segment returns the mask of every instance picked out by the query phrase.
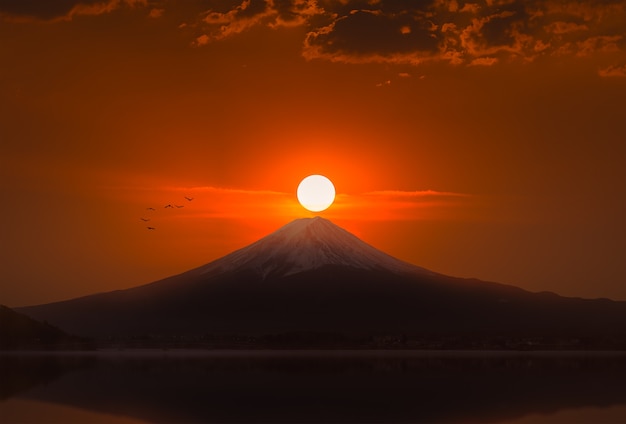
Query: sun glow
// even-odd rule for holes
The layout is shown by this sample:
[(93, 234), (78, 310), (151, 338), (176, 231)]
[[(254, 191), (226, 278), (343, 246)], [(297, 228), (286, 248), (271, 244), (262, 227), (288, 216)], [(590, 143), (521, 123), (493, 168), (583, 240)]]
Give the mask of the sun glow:
[(301, 181), (297, 189), (297, 198), (301, 205), (306, 209), (313, 212), (319, 212), (328, 208), (333, 202), (335, 198), (335, 189), (333, 184), (327, 177), (320, 175), (310, 175)]

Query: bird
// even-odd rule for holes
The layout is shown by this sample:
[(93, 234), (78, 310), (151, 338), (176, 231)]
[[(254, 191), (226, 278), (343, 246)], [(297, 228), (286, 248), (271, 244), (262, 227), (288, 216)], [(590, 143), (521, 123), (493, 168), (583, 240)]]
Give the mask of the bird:
[(154, 230), (157, 228), (148, 226), (147, 229), (150, 230)]
[(191, 197), (184, 196), (186, 200), (190, 201), (195, 200), (193, 199), (195, 198)]
[(164, 208), (172, 208), (174, 207), (170, 204), (166, 205), (165, 204)]
[(143, 221), (146, 222), (150, 221), (150, 219), (143, 218), (139, 218)]
[(185, 206), (183, 205), (175, 205), (176, 208), (182, 208)]
[(149, 207), (145, 209), (149, 210), (154, 211), (155, 211), (155, 209), (151, 207)]

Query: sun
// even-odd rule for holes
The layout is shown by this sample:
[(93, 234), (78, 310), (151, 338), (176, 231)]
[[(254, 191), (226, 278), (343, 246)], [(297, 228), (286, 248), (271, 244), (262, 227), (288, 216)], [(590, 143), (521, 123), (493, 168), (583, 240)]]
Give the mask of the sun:
[(313, 212), (319, 212), (328, 208), (333, 202), (335, 198), (335, 189), (333, 184), (327, 177), (320, 175), (310, 175), (303, 179), (300, 183), (297, 189), (297, 198), (301, 205), (306, 209)]

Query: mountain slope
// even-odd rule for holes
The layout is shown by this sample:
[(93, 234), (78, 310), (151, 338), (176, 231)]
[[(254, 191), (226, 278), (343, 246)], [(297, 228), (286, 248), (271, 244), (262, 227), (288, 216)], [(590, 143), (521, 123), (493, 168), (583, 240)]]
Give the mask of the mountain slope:
[(77, 345), (85, 340), (69, 335), (63, 331), (45, 322), (40, 322), (17, 312), (3, 305), (0, 305), (0, 350), (18, 349), (25, 348), (50, 348), (62, 346), (67, 347)]
[(256, 273), (263, 278), (271, 277), (283, 277), (332, 265), (368, 270), (385, 270), (397, 274), (412, 273), (433, 275), (430, 271), (399, 260), (369, 245), (350, 233), (323, 218), (317, 217), (309, 219), (301, 219), (293, 221), (271, 234), (248, 246), (198, 269), (198, 272), (208, 274), (216, 271), (225, 272), (245, 269)]
[(531, 293), (512, 286), (444, 276), (398, 260), (376, 249), (324, 218), (296, 220), (256, 242), (199, 268), (143, 286), (44, 305), (20, 308), (22, 312), (40, 320), (44, 319), (78, 334), (94, 336), (243, 334), (258, 335), (292, 332), (336, 332), (346, 334), (453, 334), (539, 336), (555, 334), (580, 337), (626, 333), (626, 302), (564, 298), (551, 293)]

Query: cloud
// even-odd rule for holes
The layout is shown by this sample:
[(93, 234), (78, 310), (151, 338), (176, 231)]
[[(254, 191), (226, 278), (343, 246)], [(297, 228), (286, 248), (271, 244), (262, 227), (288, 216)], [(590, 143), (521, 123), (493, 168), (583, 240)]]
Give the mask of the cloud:
[(576, 44), (575, 54), (580, 57), (591, 56), (597, 53), (603, 53), (618, 52), (621, 50), (618, 43), (622, 41), (624, 37), (621, 35), (615, 35), (613, 36), (594, 36), (578, 42)]
[(191, 192), (204, 193), (234, 194), (249, 195), (274, 195), (281, 196), (288, 195), (288, 193), (276, 191), (268, 190), (255, 190), (243, 189), (208, 186), (193, 186), (189, 187), (166, 187), (167, 190), (177, 191), (187, 193)]
[[(306, 25), (310, 19), (325, 13), (324, 9), (319, 6), (316, 0), (243, 0), (239, 3), (231, 4), (229, 8), (221, 10), (214, 8), (204, 11), (199, 25), (208, 37), (209, 42), (223, 39), (240, 34), (253, 28), (263, 26), (275, 29), (282, 27), (292, 27)], [(222, 2), (222, 6), (227, 2)]]
[[(191, 46), (200, 47), (244, 34), (254, 29), (265, 28), (271, 30), (298, 27), (303, 29), (302, 54), (305, 59), (354, 64), (381, 64), (419, 66), (428, 63), (441, 62), (456, 66), (497, 66), (510, 63), (529, 63), (541, 58), (567, 58), (592, 61), (611, 54), (615, 63), (621, 63), (626, 54), (626, 0), (585, 0), (576, 2), (561, 0), (427, 0), (412, 2), (401, 0), (204, 0), (184, 3), (189, 19), (184, 20), (186, 33), (193, 34)], [(165, 7), (173, 7), (175, 2), (144, 0), (60, 0), (50, 1), (0, 0), (0, 15), (6, 19), (34, 19), (55, 22), (71, 19), (75, 16), (105, 14), (123, 7), (150, 7), (148, 16), (155, 18), (162, 16)]]
[(165, 10), (164, 9), (154, 8), (152, 9), (151, 9), (148, 15), (151, 18), (158, 18), (162, 17)]
[(460, 44), (466, 54), (470, 57), (475, 58), (487, 55), (493, 55), (506, 52), (519, 54), (523, 48), (521, 41), (525, 40), (521, 36), (520, 28), (523, 24), (523, 17), (516, 12), (512, 11), (503, 11), (498, 13), (483, 17), (479, 19), (473, 19), (471, 24), (464, 28), (460, 33)]
[(430, 21), (417, 19), (413, 14), (405, 13), (397, 13), (389, 14), (379, 10), (353, 10), (349, 14), (338, 18), (328, 25), (314, 29), (307, 34), (304, 44), (303, 54), (306, 59), (324, 59), (337, 62), (356, 63), (394, 63), (417, 64), (429, 60), (438, 50), (438, 42), (435, 35), (436, 27)]
[(626, 64), (622, 65), (615, 65), (604, 68), (599, 70), (598, 73), (601, 77), (626, 77)]
[(352, 216), (356, 210), (361, 211), (360, 216), (368, 220), (410, 220), (433, 219), (459, 219), (463, 214), (474, 197), (468, 194), (449, 192), (443, 192), (431, 190), (408, 191), (392, 190), (382, 190), (358, 194), (338, 196), (336, 203), (339, 210), (337, 216), (344, 211)]
[[(156, 221), (190, 218), (208, 219), (219, 218), (248, 220), (253, 216), (291, 219), (311, 215), (300, 206), (294, 194), (271, 190), (260, 190), (205, 186), (185, 186), (150, 185), (146, 186), (128, 186), (106, 187), (115, 198), (134, 204), (138, 213), (146, 213), (146, 207), (153, 207), (155, 211), (150, 211), (151, 217)], [(388, 220), (459, 219), (475, 197), (467, 194), (429, 190), (410, 191), (390, 190), (383, 190), (363, 193), (350, 194), (338, 193), (334, 203), (324, 214), (332, 219), (353, 219), (357, 217), (368, 220), (384, 219)], [(166, 204), (179, 205), (184, 207), (164, 208)], [(185, 196), (193, 198), (192, 201), (185, 200)]]
[(238, 34), (247, 30), (264, 22), (266, 18), (274, 15), (274, 11), (269, 8), (267, 3), (263, 0), (244, 0), (239, 4), (225, 12), (210, 10), (204, 15), (203, 22), (206, 24), (207, 36), (209, 40), (220, 40)]
[(471, 66), (489, 66), (493, 65), (498, 62), (498, 59), (494, 57), (480, 57), (475, 59), (474, 59), (468, 64)]
[(545, 31), (555, 34), (565, 34), (577, 31), (585, 31), (589, 29), (587, 25), (583, 24), (580, 24), (573, 22), (556, 21), (550, 23), (544, 27)]
[(210, 42), (210, 38), (208, 35), (204, 34), (203, 34), (199, 36), (192, 42), (192, 46), (193, 45), (197, 47), (200, 47), (209, 43)]
[(443, 192), (432, 190), (407, 191), (395, 190), (378, 190), (380, 191), (375, 191), (364, 193), (364, 195), (369, 196), (383, 196), (387, 197), (410, 198), (442, 197), (471, 197), (470, 195), (466, 194), (451, 192)]
[(0, 17), (6, 20), (10, 20), (19, 22), (38, 21), (53, 21), (51, 22), (72, 20), (74, 17), (84, 15), (99, 15), (113, 12), (115, 10), (124, 7), (146, 7), (149, 0), (64, 0), (42, 1), (12, 0), (0, 0)]
[(539, 2), (534, 2), (535, 10), (543, 16), (558, 16), (567, 17), (571, 19), (577, 19), (583, 22), (594, 23), (598, 23), (619, 15), (623, 14), (626, 8), (626, 4), (621, 0), (593, 0), (573, 1), (551, 0), (547, 0)]
[(275, 10), (276, 14), (274, 21), (269, 23), (269, 26), (273, 28), (284, 27), (292, 27), (306, 25), (312, 19), (319, 16), (323, 16), (326, 12), (323, 8), (319, 6), (316, 0), (273, 0), (268, 1), (271, 9)]
[(343, 2), (345, 8), (333, 8), (325, 4), (325, 9), (336, 17), (323, 26), (311, 29), (304, 42), (303, 54), (305, 58), (347, 63), (382, 63), (418, 65), (427, 62), (447, 62), (453, 65), (484, 66), (513, 62), (528, 63), (540, 57), (565, 56), (576, 58), (589, 58), (608, 53), (626, 54), (626, 25), (626, 4), (624, 0), (565, 2), (558, 0), (487, 0), (465, 3), (455, 0), (437, 0), (413, 3), (381, 0), (375, 3), (349, 0)]
[[(147, 214), (153, 223), (173, 222), (190, 218), (199, 219), (211, 219), (215, 218), (248, 220), (252, 218), (273, 217), (271, 218), (301, 216), (304, 210), (298, 203), (294, 194), (270, 190), (256, 190), (210, 186), (172, 186), (157, 183), (139, 186), (114, 186), (102, 187), (114, 198), (133, 206), (137, 214)], [(174, 206), (166, 209), (165, 205)]]
[(465, 13), (478, 14), (480, 10), (480, 6), (476, 3), (465, 3), (463, 7), (458, 11), (461, 13)]

